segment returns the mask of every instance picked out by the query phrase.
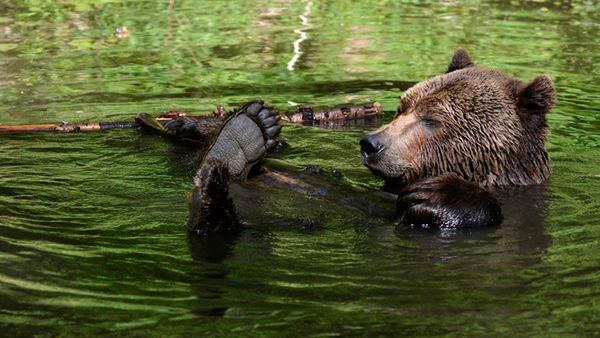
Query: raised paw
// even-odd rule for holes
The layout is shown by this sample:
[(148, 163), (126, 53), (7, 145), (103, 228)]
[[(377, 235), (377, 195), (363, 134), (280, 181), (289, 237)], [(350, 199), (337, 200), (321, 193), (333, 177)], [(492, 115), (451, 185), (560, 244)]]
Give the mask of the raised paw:
[[(226, 165), (231, 178), (245, 178), (250, 168), (274, 149), (278, 142), (281, 127), (278, 123), (280, 118), (276, 111), (270, 108), (261, 102), (254, 101), (247, 104), (231, 115), (223, 124), (210, 145), (202, 162), (217, 160)], [(198, 176), (194, 179), (198, 184)]]
[(265, 147), (267, 152), (271, 152), (275, 147), (279, 140), (279, 135), (282, 127), (279, 123), (281, 118), (277, 111), (264, 105), (262, 102), (255, 101), (247, 104), (237, 112), (245, 114), (253, 120), (258, 125), (262, 132), (265, 140)]
[(453, 174), (446, 174), (421, 180), (408, 185), (400, 192), (397, 202), (397, 215), (401, 217), (401, 223), (409, 226), (421, 228), (462, 228), (485, 227), (499, 225), (502, 219), (501, 207), (498, 201), (488, 192), (477, 186), (467, 182)]

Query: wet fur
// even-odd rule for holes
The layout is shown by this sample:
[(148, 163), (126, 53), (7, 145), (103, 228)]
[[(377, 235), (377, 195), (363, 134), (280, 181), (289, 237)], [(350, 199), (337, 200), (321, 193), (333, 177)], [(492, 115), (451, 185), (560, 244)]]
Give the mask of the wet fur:
[[(407, 184), (416, 180), (449, 172), (453, 173), (469, 182), (484, 186), (512, 186), (538, 184), (547, 180), (551, 175), (549, 159), (544, 143), (548, 132), (544, 114), (552, 108), (555, 98), (554, 89), (548, 76), (540, 76), (528, 84), (511, 78), (497, 71), (475, 66), (465, 60), (457, 61), (456, 55), (452, 63), (468, 67), (456, 70), (456, 65), (450, 66), (451, 72), (417, 84), (404, 94), (399, 105), (396, 120), (371, 134), (381, 137), (389, 149), (379, 158), (364, 163), (375, 172), (387, 180), (394, 180)], [(413, 138), (408, 140), (405, 134), (396, 131), (406, 129), (406, 116), (413, 118), (412, 123), (417, 124), (412, 130)], [(458, 52), (463, 59), (466, 52)]]
[(422, 225), (468, 227), (479, 225), (487, 226), (499, 224), (499, 203), (481, 187), (523, 186), (543, 183), (551, 177), (550, 160), (544, 144), (548, 133), (545, 115), (555, 104), (555, 90), (548, 76), (540, 76), (527, 83), (512, 78), (497, 71), (475, 66), (467, 52), (460, 48), (454, 55), (446, 73), (415, 85), (402, 96), (395, 120), (370, 134), (369, 142), (377, 142), (386, 150), (368, 155), (369, 146), (363, 154), (363, 161), (375, 174), (384, 178), (389, 186), (405, 187), (398, 200), (398, 211), (405, 223)]
[(189, 207), (189, 216), (186, 226), (188, 230), (203, 235), (214, 233), (232, 232), (238, 229), (240, 224), (234, 208), (233, 202), (229, 196), (229, 185), (231, 181), (227, 166), (223, 162), (216, 160), (211, 160), (203, 166), (198, 172), (200, 179), (193, 191)]

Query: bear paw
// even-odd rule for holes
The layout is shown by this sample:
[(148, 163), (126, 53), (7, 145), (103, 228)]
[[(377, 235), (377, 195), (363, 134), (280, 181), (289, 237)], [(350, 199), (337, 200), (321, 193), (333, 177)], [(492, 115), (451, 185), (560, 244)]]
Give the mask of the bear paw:
[(502, 220), (502, 216), (500, 204), (490, 193), (475, 185), (469, 183), (453, 174), (445, 174), (438, 176), (421, 180), (408, 185), (401, 191), (397, 200), (397, 214), (400, 218), (400, 223), (411, 227), (426, 228), (463, 228), (486, 227), (499, 225)]
[[(274, 150), (279, 140), (279, 136), (282, 126), (278, 124), (280, 117), (275, 109), (270, 108), (261, 102), (254, 101), (247, 104), (233, 114), (224, 122), (212, 143), (209, 147), (204, 158), (203, 163), (218, 161), (224, 164), (232, 178), (245, 178), (251, 167)], [(194, 181), (198, 186), (200, 173), (199, 171)]]

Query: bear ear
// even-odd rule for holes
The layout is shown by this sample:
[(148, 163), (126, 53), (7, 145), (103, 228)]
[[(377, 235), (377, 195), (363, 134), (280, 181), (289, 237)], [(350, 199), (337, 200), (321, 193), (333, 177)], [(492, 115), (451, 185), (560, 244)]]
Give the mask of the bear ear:
[(458, 48), (454, 54), (446, 72), (447, 73), (457, 70), (469, 67), (475, 66), (471, 58), (466, 50), (462, 48)]
[(538, 77), (528, 83), (519, 82), (516, 89), (517, 101), (520, 116), (524, 119), (532, 115), (543, 115), (552, 109), (555, 103), (556, 98), (555, 89), (551, 80), (546, 74)]

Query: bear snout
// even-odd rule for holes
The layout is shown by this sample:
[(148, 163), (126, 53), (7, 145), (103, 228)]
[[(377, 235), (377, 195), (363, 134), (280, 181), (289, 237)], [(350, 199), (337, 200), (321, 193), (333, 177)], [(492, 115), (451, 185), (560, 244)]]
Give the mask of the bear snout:
[(381, 139), (377, 135), (369, 134), (361, 139), (359, 143), (361, 147), (361, 155), (366, 159), (372, 159), (376, 157), (382, 153), (386, 148)]

